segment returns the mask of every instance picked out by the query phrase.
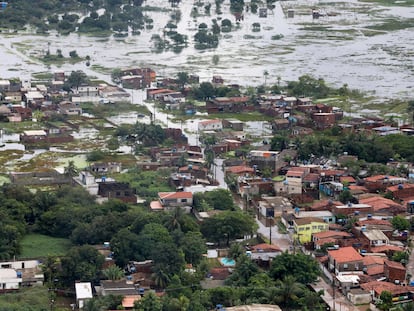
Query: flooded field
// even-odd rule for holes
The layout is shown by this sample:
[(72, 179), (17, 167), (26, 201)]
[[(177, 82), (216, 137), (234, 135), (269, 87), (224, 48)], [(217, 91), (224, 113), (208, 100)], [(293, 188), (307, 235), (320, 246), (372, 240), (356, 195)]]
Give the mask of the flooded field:
[[(80, 69), (91, 75), (109, 81), (108, 73), (115, 67), (146, 66), (154, 68), (158, 75), (172, 75), (179, 71), (184, 71), (199, 74), (201, 81), (210, 81), (213, 75), (221, 75), (227, 83), (237, 83), (243, 85), (256, 85), (265, 83), (263, 71), (270, 73), (266, 78), (268, 84), (295, 79), (304, 74), (311, 74), (337, 86), (347, 83), (349, 87), (375, 93), (376, 98), (409, 98), (414, 84), (414, 30), (414, 9), (403, 2), (385, 7), (365, 2), (352, 1), (308, 1), (300, 0), (277, 2), (274, 10), (269, 10), (266, 18), (261, 18), (256, 14), (245, 12), (243, 20), (238, 24), (229, 12), (229, 2), (225, 1), (222, 7), (223, 14), (217, 16), (213, 0), (210, 16), (201, 15), (196, 18), (190, 16), (194, 1), (182, 1), (180, 5), (181, 19), (177, 26), (177, 32), (188, 35), (188, 47), (179, 53), (172, 52), (154, 53), (151, 38), (153, 34), (163, 34), (164, 28), (173, 9), (169, 8), (170, 12), (146, 11), (147, 15), (154, 20), (154, 29), (142, 31), (141, 35), (135, 36), (131, 34), (124, 38), (83, 36), (76, 34), (65, 36), (54, 34), (47, 36), (39, 36), (31, 34), (0, 34), (0, 74), (1, 78), (27, 77), (36, 72), (60, 69), (68, 71)], [(228, 33), (222, 33), (218, 48), (200, 51), (194, 49), (193, 37), (199, 24), (204, 22), (210, 27), (213, 19), (221, 20), (226, 18), (230, 19), (236, 29)], [(37, 60), (49, 47), (53, 54), (59, 48), (66, 57), (74, 48), (81, 57), (91, 56), (91, 68), (82, 63), (47, 67)], [(166, 1), (148, 0), (145, 5), (158, 8), (168, 5)], [(260, 23), (262, 29), (258, 32), (252, 32), (252, 23)], [(321, 15), (317, 20), (312, 17), (312, 9), (318, 9)], [(293, 17), (287, 18), (287, 9), (293, 10)], [(213, 56), (218, 56), (218, 61), (213, 62)]]

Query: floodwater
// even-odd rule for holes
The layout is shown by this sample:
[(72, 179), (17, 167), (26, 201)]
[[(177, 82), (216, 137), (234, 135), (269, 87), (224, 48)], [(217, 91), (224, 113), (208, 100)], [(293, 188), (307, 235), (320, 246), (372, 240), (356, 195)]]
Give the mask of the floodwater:
[[(414, 18), (414, 8), (393, 6), (383, 7), (376, 4), (360, 3), (354, 0), (345, 2), (339, 1), (308, 1), (302, 0), (277, 2), (274, 10), (268, 12), (268, 18), (259, 18), (257, 14), (245, 13), (238, 29), (223, 35), (217, 49), (198, 51), (193, 48), (193, 36), (198, 25), (203, 22), (210, 26), (213, 18), (230, 19), (235, 26), (234, 16), (230, 15), (227, 0), (222, 6), (222, 15), (216, 16), (214, 0), (212, 1), (211, 16), (190, 17), (193, 1), (183, 0), (180, 5), (181, 19), (177, 26), (178, 32), (189, 36), (189, 46), (180, 53), (170, 51), (154, 54), (151, 39), (153, 33), (162, 34), (170, 13), (147, 11), (147, 15), (154, 20), (154, 28), (150, 30), (143, 30), (141, 35), (123, 38), (105, 37), (99, 38), (74, 34), (67, 36), (52, 34), (48, 36), (39, 36), (31, 34), (0, 34), (0, 74), (1, 78), (28, 77), (33, 73), (49, 70), (83, 70), (88, 74), (108, 81), (110, 77), (101, 70), (117, 67), (144, 66), (153, 68), (160, 75), (173, 75), (177, 72), (184, 71), (199, 74), (201, 81), (210, 81), (213, 75), (221, 75), (227, 83), (236, 83), (244, 86), (275, 83), (279, 76), (282, 82), (295, 79), (304, 74), (311, 74), (325, 79), (327, 83), (339, 86), (346, 83), (352, 88), (375, 93), (377, 97), (396, 98), (409, 98), (414, 80), (413, 70), (414, 66), (414, 32), (409, 28), (391, 31), (372, 31), (365, 27), (379, 25), (388, 20), (401, 20)], [(92, 67), (87, 67), (84, 63), (46, 67), (32, 58), (44, 54), (50, 44), (52, 54), (59, 48), (66, 57), (71, 50), (76, 50), (80, 56), (90, 55)], [(145, 5), (155, 7), (165, 7), (169, 2), (160, 0), (146, 0)], [(312, 20), (311, 7), (320, 8), (322, 14), (335, 13)], [(295, 10), (294, 18), (287, 18), (283, 12), (290, 8)], [(255, 21), (261, 24), (261, 32), (252, 32), (252, 25)], [(272, 36), (280, 34), (284, 37), (278, 40), (272, 40)], [(215, 55), (219, 57), (218, 63), (214, 65), (212, 60)], [(264, 71), (269, 73), (265, 82)]]

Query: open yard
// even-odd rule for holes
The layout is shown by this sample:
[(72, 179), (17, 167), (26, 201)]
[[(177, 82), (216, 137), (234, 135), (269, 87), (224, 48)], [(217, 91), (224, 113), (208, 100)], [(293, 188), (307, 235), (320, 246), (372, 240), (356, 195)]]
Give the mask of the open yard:
[(55, 238), (39, 234), (29, 234), (24, 237), (21, 243), (21, 253), (19, 257), (20, 259), (31, 258), (36, 258), (43, 257), (46, 255), (56, 256), (65, 254), (71, 246), (71, 242), (67, 239), (59, 238)]

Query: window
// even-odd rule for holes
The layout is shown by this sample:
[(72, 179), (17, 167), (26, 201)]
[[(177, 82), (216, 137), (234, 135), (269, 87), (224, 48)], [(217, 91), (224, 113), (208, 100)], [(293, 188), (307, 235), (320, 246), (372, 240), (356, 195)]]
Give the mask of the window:
[(317, 229), (317, 226), (312, 226), (312, 229), (315, 230)]
[(343, 264), (343, 268), (345, 269), (348, 269), (348, 264)]
[(310, 230), (310, 227), (306, 227), (305, 229), (306, 231)]
[(117, 191), (116, 190), (116, 195), (117, 197), (121, 196), (121, 192)]

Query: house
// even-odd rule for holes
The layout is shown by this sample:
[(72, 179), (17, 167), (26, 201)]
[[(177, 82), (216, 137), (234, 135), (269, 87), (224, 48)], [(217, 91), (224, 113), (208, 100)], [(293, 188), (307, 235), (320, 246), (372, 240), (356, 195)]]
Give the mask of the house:
[(312, 234), (319, 232), (328, 231), (329, 229), (329, 224), (324, 222), (322, 219), (313, 217), (308, 217), (304, 218), (294, 218), (292, 219), (294, 230), (294, 238), (301, 243), (307, 243), (312, 241)]
[(401, 284), (405, 282), (406, 280), (407, 273), (406, 269), (401, 263), (389, 260), (384, 261), (384, 273), (387, 280), (396, 284)]
[(342, 203), (338, 201), (334, 201), (330, 199), (324, 199), (326, 200), (315, 201), (309, 208), (309, 209), (315, 211), (322, 210), (327, 210), (332, 211), (332, 207), (336, 206), (337, 205), (341, 205)]
[(79, 309), (83, 309), (85, 305), (86, 301), (93, 298), (91, 283), (89, 282), (77, 282), (79, 283), (75, 283), (76, 303)]
[(122, 86), (125, 88), (132, 89), (139, 89), (144, 88), (143, 81), (143, 77), (139, 75), (128, 75), (126, 76), (122, 76), (121, 79)]
[(314, 218), (318, 218), (329, 224), (335, 224), (336, 222), (336, 218), (334, 214), (333, 216), (333, 213), (329, 211), (298, 211), (295, 215), (296, 218), (307, 218), (309, 217)]
[(312, 116), (312, 118), (316, 128), (320, 129), (324, 129), (332, 127), (336, 122), (336, 115), (333, 113), (326, 113), (323, 112), (319, 113), (314, 113)]
[(101, 286), (99, 294), (103, 295), (101, 296), (115, 295), (124, 296), (135, 295), (139, 294), (133, 280), (132, 281), (132, 277), (127, 277), (126, 279), (118, 280), (119, 281), (107, 280), (101, 280), (100, 284)]
[(238, 165), (234, 166), (226, 167), (225, 172), (226, 175), (229, 174), (240, 176), (252, 175), (256, 172), (255, 171), (252, 167), (244, 165)]
[(264, 196), (257, 202), (257, 206), (256, 208), (258, 212), (259, 218), (276, 217), (281, 216), (283, 213), (292, 209), (292, 204), (287, 198), (279, 196)]
[(341, 242), (344, 240), (351, 238), (352, 236), (350, 233), (341, 231), (334, 231), (330, 230), (328, 231), (320, 232), (312, 234), (312, 240), (315, 249), (321, 249), (322, 246), (327, 244), (343, 246)]
[(286, 186), (286, 192), (289, 194), (302, 194), (302, 189), (303, 177), (310, 172), (309, 168), (305, 167), (293, 167), (289, 169), (289, 170), (286, 174), (285, 184)]
[(126, 203), (130, 203), (137, 204), (137, 198), (135, 194), (135, 190), (131, 188), (128, 183), (125, 183), (113, 181), (108, 181), (104, 180), (98, 183), (98, 196), (105, 197), (109, 199), (117, 199), (122, 201)]
[(11, 109), (12, 114), (19, 115), (21, 120), (23, 121), (32, 119), (32, 110), (29, 108), (24, 107), (20, 106), (12, 106)]
[(390, 282), (380, 281), (373, 281), (365, 283), (360, 285), (362, 289), (367, 291), (371, 293), (374, 299), (378, 299), (383, 291), (387, 291), (391, 293), (393, 297), (392, 299), (393, 303), (405, 303), (413, 300), (413, 287), (409, 286), (403, 286), (395, 284)]
[(228, 112), (233, 113), (240, 112), (253, 109), (253, 105), (249, 105), (249, 97), (244, 96), (242, 97), (217, 97), (206, 101), (206, 110), (209, 114), (213, 113)]
[(407, 179), (396, 176), (382, 175), (373, 175), (375, 176), (371, 176), (364, 178), (364, 185), (369, 191), (373, 193), (385, 191), (385, 189), (394, 185), (398, 187), (394, 188), (390, 188), (390, 190), (387, 190), (393, 192), (394, 190), (398, 190), (399, 185), (400, 185), (407, 182)]
[(366, 204), (371, 206), (372, 208), (373, 213), (379, 214), (377, 213), (388, 214), (393, 215), (405, 212), (405, 208), (404, 206), (382, 196), (369, 194), (369, 195), (364, 196), (360, 196), (359, 201), (360, 204)]
[(338, 216), (339, 215), (357, 215), (365, 213), (365, 214), (372, 213), (372, 209), (371, 205), (365, 204), (354, 204), (350, 203), (346, 205), (335, 205), (332, 209), (333, 214)]
[(156, 72), (150, 68), (129, 68), (127, 69), (122, 69), (121, 73), (123, 77), (132, 76), (139, 76), (140, 78), (140, 87), (138, 88), (147, 88), (151, 86), (151, 83), (156, 81)]
[(270, 169), (272, 172), (276, 172), (283, 166), (282, 163), (284, 163), (280, 157), (279, 152), (277, 151), (268, 151), (256, 150), (252, 150), (249, 152), (248, 159), (249, 165), (257, 170), (258, 170), (262, 171), (266, 169)]
[(386, 259), (386, 257), (382, 256), (371, 255), (367, 255), (363, 257), (363, 270), (365, 274), (371, 277), (378, 279), (382, 277), (384, 277), (384, 263)]
[(20, 141), (22, 141), (24, 143), (33, 143), (43, 141), (45, 141), (47, 137), (47, 132), (44, 130), (26, 130), (20, 136)]
[(243, 131), (244, 127), (244, 122), (241, 121), (236, 119), (224, 119), (222, 120), (223, 124), (224, 129), (225, 128), (229, 128), (235, 131)]
[(188, 174), (194, 179), (202, 179), (207, 180), (208, 178), (208, 172), (209, 172), (207, 168), (198, 165), (194, 165), (190, 164), (189, 165), (181, 167), (178, 169), (178, 173), (183, 174)]
[(181, 191), (183, 192), (159, 192), (158, 195), (160, 204), (165, 208), (183, 207), (192, 206), (193, 202), (193, 196), (191, 192)]
[(9, 268), (1, 268), (0, 271), (0, 293), (3, 292), (3, 293), (11, 290), (15, 290), (19, 289), (22, 283), (22, 275), (18, 273), (15, 269)]
[(120, 173), (122, 169), (122, 164), (118, 162), (114, 162), (98, 163), (99, 162), (91, 164), (89, 168), (92, 173), (102, 175), (116, 173)]
[(328, 258), (329, 270), (334, 272), (336, 275), (345, 274), (363, 274), (363, 258), (353, 247), (349, 246), (347, 247), (340, 248), (336, 250), (328, 250)]
[(130, 95), (130, 94), (123, 89), (117, 86), (101, 85), (99, 88), (99, 95), (102, 99), (101, 102), (104, 103), (108, 102), (109, 103), (113, 103), (125, 101), (129, 101)]
[(390, 193), (396, 200), (405, 201), (414, 197), (414, 184), (410, 184), (406, 183), (404, 184), (400, 183), (400, 184), (387, 187), (386, 192)]
[(198, 131), (202, 132), (205, 131), (219, 131), (223, 129), (222, 119), (214, 119), (212, 120), (208, 120), (200, 121), (198, 124)]
[(77, 104), (73, 104), (75, 103), (64, 101), (66, 102), (61, 102), (58, 106), (58, 111), (60, 114), (67, 115), (78, 115), (78, 116), (82, 114), (82, 108)]
[(10, 90), (10, 86), (11, 84), (9, 80), (0, 80), (0, 92), (6, 92)]
[(364, 231), (367, 229), (363, 230), (362, 231), (362, 237), (366, 240), (370, 250), (374, 247), (378, 247), (382, 246), (389, 245), (389, 239), (382, 231), (378, 230), (374, 230)]
[(217, 75), (214, 75), (212, 78), (212, 83), (215, 84), (224, 84), (224, 80), (221, 76)]
[(251, 246), (247, 252), (247, 254), (251, 259), (252, 260), (257, 261), (260, 265), (264, 262), (268, 263), (274, 258), (282, 253), (282, 251), (278, 246), (270, 244), (265, 243), (261, 243), (253, 246)]
[(19, 91), (16, 92), (10, 91), (6, 92), (5, 93), (5, 100), (8, 102), (19, 103), (21, 102), (23, 98), (22, 97), (22, 93)]

